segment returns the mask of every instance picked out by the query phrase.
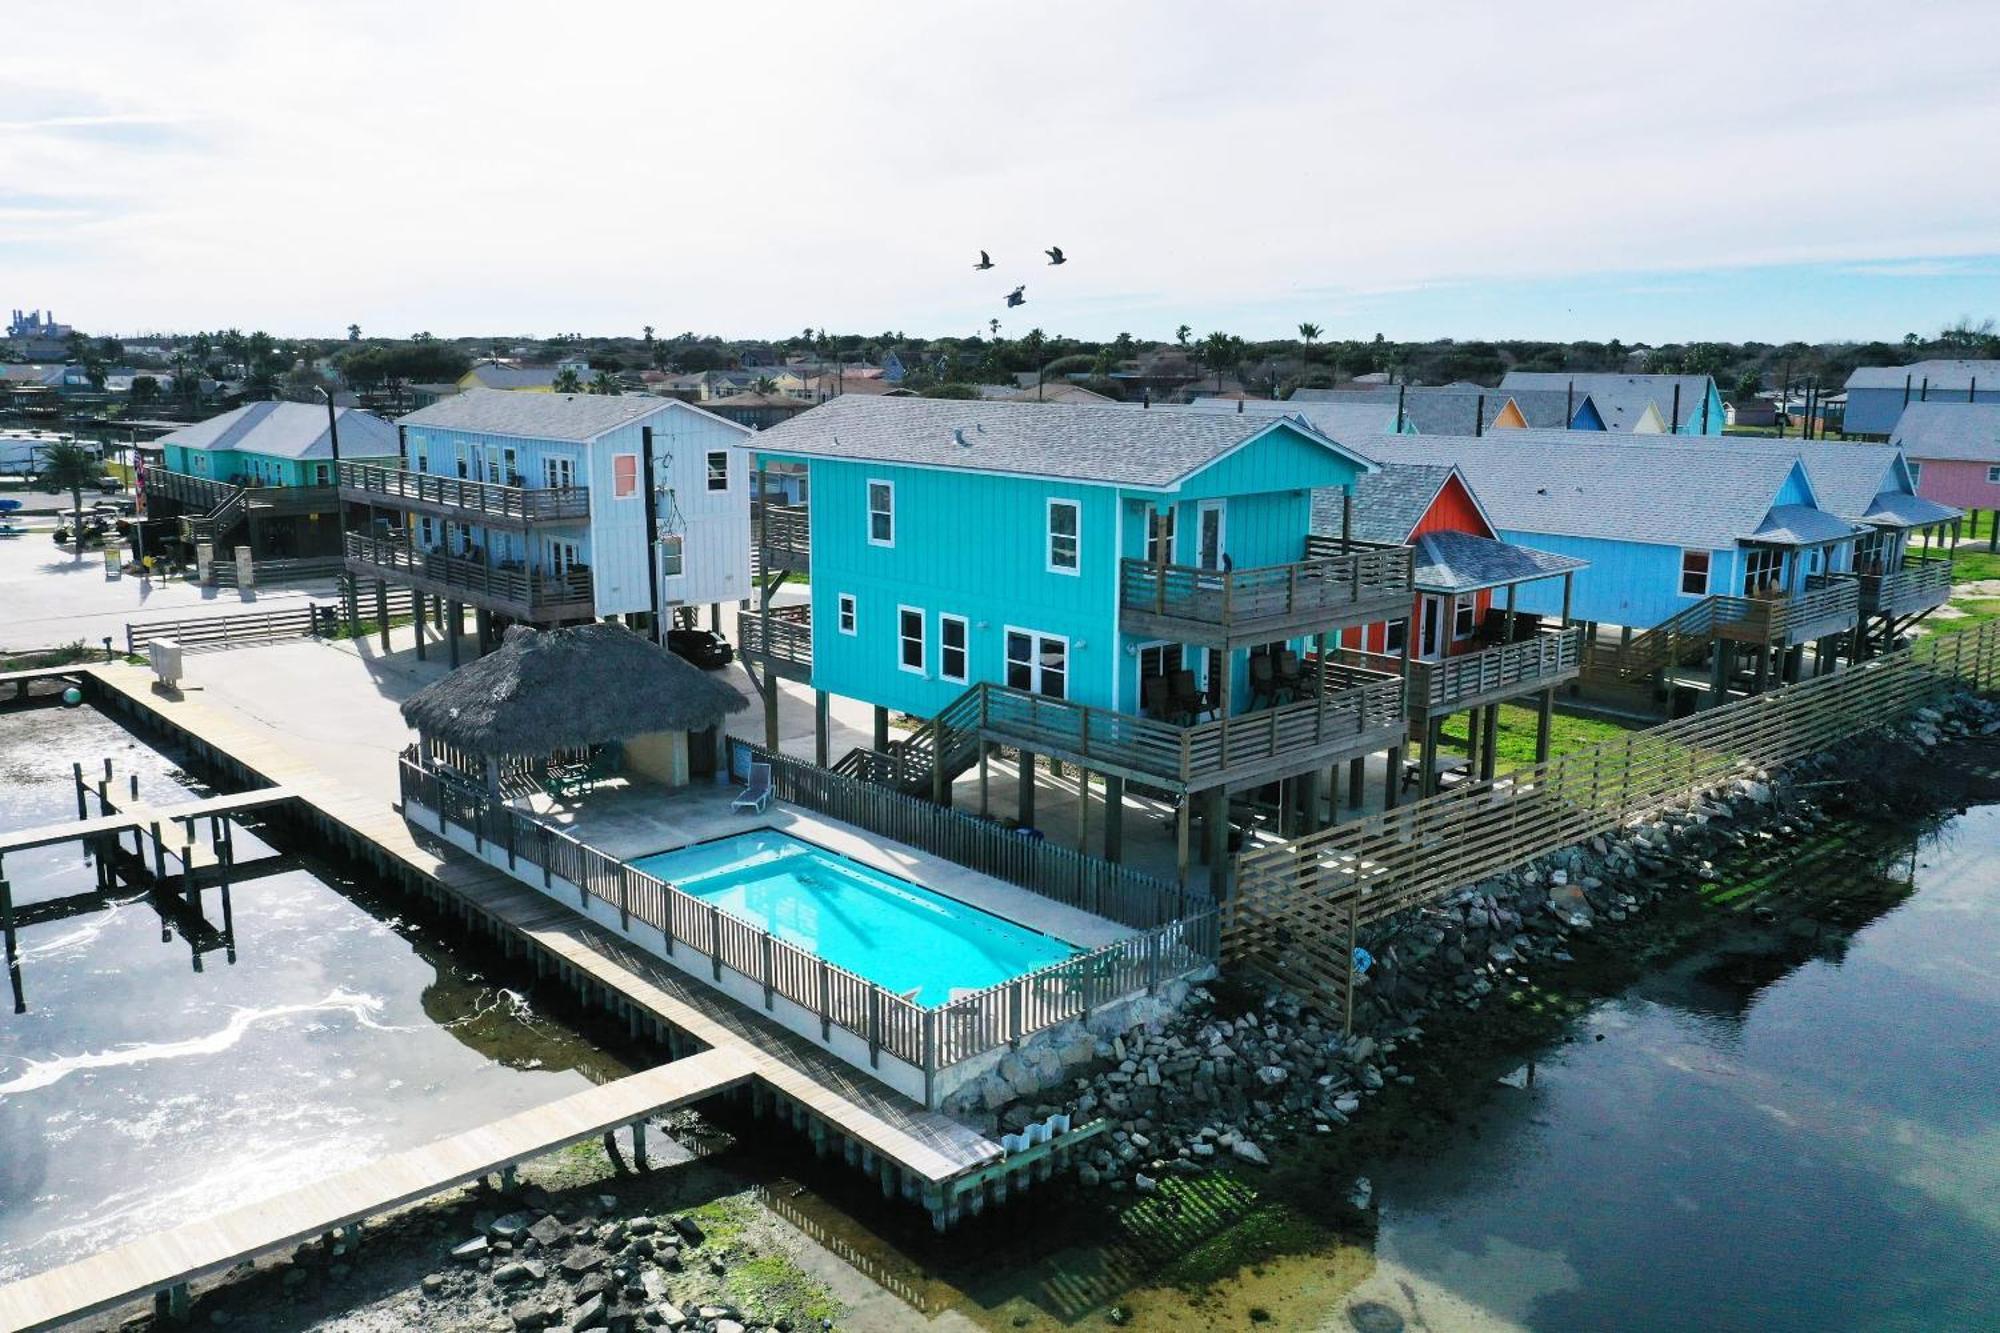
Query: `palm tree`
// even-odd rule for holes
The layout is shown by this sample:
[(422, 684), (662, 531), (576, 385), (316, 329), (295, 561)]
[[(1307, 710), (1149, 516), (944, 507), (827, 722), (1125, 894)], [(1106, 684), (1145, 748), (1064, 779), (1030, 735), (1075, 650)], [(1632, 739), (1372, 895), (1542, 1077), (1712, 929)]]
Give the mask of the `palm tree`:
[(1176, 341), (1184, 351), (1188, 348), (1192, 330), (1188, 324), (1184, 323), (1179, 325), (1175, 333)]
[(622, 394), (622, 387), (609, 371), (599, 370), (590, 384), (590, 392), (599, 395), (615, 396)]
[(69, 491), (72, 499), (72, 530), (75, 536), (73, 552), (76, 559), (81, 559), (83, 548), (81, 528), (81, 493), (86, 486), (94, 486), (99, 472), (98, 460), (91, 451), (71, 437), (62, 437), (52, 443), (41, 446), (40, 478), (44, 482)]
[(1315, 323), (1303, 322), (1298, 325), (1298, 333), (1305, 350), (1301, 358), (1302, 364), (1309, 360), (1311, 346), (1321, 335), (1323, 331), (1321, 327)]
[(573, 368), (564, 368), (555, 378), (552, 385), (552, 392), (563, 394), (575, 394), (583, 391), (583, 386), (579, 377)]
[(1221, 394), (1224, 369), (1240, 359), (1244, 344), (1242, 338), (1216, 330), (1206, 337), (1201, 346), (1201, 357), (1205, 364), (1217, 374), (1216, 393)]
[(769, 375), (761, 375), (754, 381), (752, 387), (754, 392), (767, 395), (777, 392), (777, 381)]
[(351, 323), (347, 327), (347, 340), (351, 342), (358, 342), (361, 338), (361, 330), (358, 323)]
[(997, 339), (999, 334), (1000, 326), (1000, 321), (996, 318), (990, 318), (988, 322), (989, 333), (993, 338)]

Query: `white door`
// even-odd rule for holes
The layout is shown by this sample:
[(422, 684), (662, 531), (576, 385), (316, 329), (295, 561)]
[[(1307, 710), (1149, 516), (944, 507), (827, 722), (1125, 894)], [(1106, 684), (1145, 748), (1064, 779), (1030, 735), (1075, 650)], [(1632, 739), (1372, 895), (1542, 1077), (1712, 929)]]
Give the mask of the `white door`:
[(1220, 499), (1201, 501), (1198, 507), (1198, 540), (1197, 563), (1200, 568), (1210, 570), (1222, 569), (1226, 549), (1226, 503)]
[(1008, 628), (1005, 637), (1006, 660), (1005, 679), (1008, 687), (1059, 699), (1066, 698), (1068, 642), (1064, 637)]
[(1421, 597), (1421, 620), (1417, 654), (1418, 658), (1425, 661), (1438, 661), (1443, 647), (1446, 621), (1444, 598), (1438, 595), (1426, 594)]
[(552, 540), (548, 543), (550, 572), (559, 578), (566, 577), (574, 566), (580, 563), (578, 546), (574, 542), (559, 540)]

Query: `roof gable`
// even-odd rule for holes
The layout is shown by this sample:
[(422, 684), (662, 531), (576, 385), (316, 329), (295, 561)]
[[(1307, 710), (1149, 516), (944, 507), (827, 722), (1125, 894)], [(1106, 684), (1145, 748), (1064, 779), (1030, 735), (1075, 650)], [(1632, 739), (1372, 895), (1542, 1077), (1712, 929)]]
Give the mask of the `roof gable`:
[(1890, 443), (1901, 446), (1907, 458), (1921, 462), (1929, 460), (2000, 464), (2000, 403), (1912, 402), (1904, 408), (1890, 436)]
[(667, 413), (692, 413), (748, 436), (749, 429), (681, 400), (648, 395), (544, 394), (473, 388), (406, 415), (398, 420), (406, 426), (520, 438), (587, 442), (611, 432)]

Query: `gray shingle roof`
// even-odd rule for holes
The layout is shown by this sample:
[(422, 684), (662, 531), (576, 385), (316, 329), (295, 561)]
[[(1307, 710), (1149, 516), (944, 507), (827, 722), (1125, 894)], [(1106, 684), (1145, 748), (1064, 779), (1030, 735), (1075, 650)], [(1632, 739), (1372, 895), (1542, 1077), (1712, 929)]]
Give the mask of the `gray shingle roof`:
[(1644, 446), (1610, 440), (1596, 432), (1535, 432), (1499, 431), (1482, 438), (1385, 435), (1349, 441), (1355, 447), (1381, 462), (1455, 463), (1495, 525), (1504, 531), (1559, 534), (1710, 549), (1729, 547), (1761, 526), (1798, 459), (1784, 452), (1720, 450), (1693, 437), (1652, 436)]
[(1753, 540), (1767, 544), (1810, 545), (1840, 540), (1856, 533), (1856, 525), (1826, 512), (1805, 505), (1787, 504), (1773, 507), (1759, 526), (1749, 535)]
[(2000, 390), (2000, 360), (1960, 359), (1939, 359), (1922, 361), (1899, 366), (1872, 366), (1860, 367), (1851, 372), (1844, 387), (1850, 390), (1857, 388), (1892, 388), (1900, 390), (1908, 383), (1914, 396), (1927, 379), (1931, 395), (1941, 390), (1969, 390), (1975, 378), (1995, 390)]
[[(1385, 463), (1379, 472), (1356, 479), (1354, 491), (1352, 539), (1386, 545), (1407, 545), (1414, 529), (1453, 472), (1452, 465), (1441, 463), (1390, 463)], [(1312, 531), (1322, 535), (1340, 537), (1344, 505), (1339, 488), (1322, 488), (1314, 491)]]
[[(1913, 402), (1903, 409), (1889, 440), (1902, 447), (1907, 457), (1917, 460), (1961, 461), (2000, 464), (2000, 403)], [(2000, 377), (1996, 377), (1995, 387), (2000, 389)]]
[[(1609, 430), (1630, 431), (1643, 415), (1646, 404), (1656, 405), (1663, 424), (1700, 428), (1703, 403), (1714, 380), (1708, 375), (1641, 374), (1508, 371), (1500, 383), (1503, 389), (1550, 389), (1567, 391), (1572, 384), (1579, 395), (1588, 393)], [(1680, 387), (1680, 421), (1672, 421), (1675, 385)]]
[[(1149, 488), (1170, 486), (1279, 422), (1269, 414), (1158, 410), (1123, 406), (841, 396), (761, 432), (749, 446), (762, 454), (848, 459), (917, 466), (965, 469)], [(1333, 441), (1295, 421), (1289, 424), (1330, 448), (1340, 449)]]
[[(1302, 417), (1322, 433), (1337, 441), (1349, 435), (1386, 433), (1395, 430), (1395, 411), (1393, 394), (1384, 402), (1368, 394), (1343, 395), (1340, 400), (1300, 401), (1296, 395), (1290, 400), (1237, 400), (1208, 397), (1196, 399), (1194, 403), (1168, 408), (1179, 411), (1226, 412), (1260, 413), (1266, 416), (1288, 415)], [(1160, 410), (1160, 405), (1156, 404), (1149, 410)]]
[(1922, 527), (1953, 520), (1962, 516), (1964, 511), (1910, 494), (1892, 492), (1878, 495), (1864, 516), (1864, 521), (1873, 525), (1887, 527)]
[(1461, 532), (1447, 531), (1424, 534), (1414, 548), (1413, 581), (1417, 589), (1428, 592), (1469, 592), (1548, 577), (1588, 567), (1588, 561)]
[[(694, 412), (718, 421), (726, 421), (680, 400), (647, 395), (541, 394), (475, 388), (423, 408), (398, 419), (403, 425), (536, 439), (586, 441), (658, 414), (675, 411)], [(751, 433), (736, 423), (726, 422), (731, 428)]]
[[(246, 405), (163, 436), (156, 443), (212, 451), (238, 451), (270, 457), (301, 460), (332, 459), (327, 413), (323, 405), (289, 402), (259, 402)], [(336, 415), (343, 460), (397, 456), (399, 448), (396, 427), (381, 418), (352, 408), (337, 408)]]
[(479, 387), (503, 390), (522, 390), (546, 388), (553, 384), (559, 372), (554, 367), (528, 367), (503, 365), (489, 362), (475, 365), (468, 371)]

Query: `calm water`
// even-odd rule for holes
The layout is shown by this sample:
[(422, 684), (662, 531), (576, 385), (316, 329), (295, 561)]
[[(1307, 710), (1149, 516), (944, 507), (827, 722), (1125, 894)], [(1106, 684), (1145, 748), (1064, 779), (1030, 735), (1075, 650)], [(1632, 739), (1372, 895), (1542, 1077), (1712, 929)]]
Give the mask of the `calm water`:
[[(1585, 1006), (1565, 1041), (1469, 1072), (1442, 1128), (1414, 1128), (1409, 1147), (1327, 1167), (1305, 1144), (1278, 1149), (1278, 1172), (1207, 1176), (1117, 1215), (1047, 1199), (987, 1218), (972, 1245), (941, 1249), (880, 1219), (845, 1238), (933, 1308), (950, 1305), (986, 1328), (1104, 1328), (1114, 1304), (1131, 1314), (1127, 1327), (1188, 1333), (1201, 1329), (1622, 1330), (2000, 1330), (2000, 828), (2000, 806), (1962, 815), (1919, 849), (1876, 835), (1830, 840), (1789, 872), (1840, 894), (1852, 937), (1783, 935), (1690, 956), (1615, 998)], [(1354, 1174), (1371, 1177), (1378, 1224), (1373, 1235), (1339, 1231)], [(1535, 1076), (1526, 1089), (1498, 1083), (1531, 1056)]]
[[(562, 1096), (622, 1070), (560, 1027), (540, 1019), (523, 998), (447, 957), (423, 927), (395, 916), (397, 901), (329, 881), (335, 871), (292, 864), (232, 888), (235, 962), (216, 933), (221, 917), (216, 891), (203, 892), (208, 924), (165, 919), (142, 894), (93, 903), (94, 871), (75, 845), (9, 856), (5, 867), (21, 909), (73, 897), (75, 913), (21, 930), (19, 981), (25, 1013), (0, 1003), (0, 1280)], [(108, 718), (85, 711), (40, 710), (0, 716), (0, 828), (18, 828), (75, 818), (69, 763), (115, 757), (120, 799), (129, 773), (139, 774), (141, 800), (165, 804), (205, 789)], [(239, 863), (271, 853), (263, 842), (238, 834)]]
[(927, 890), (784, 833), (761, 829), (645, 858), (634, 864), (731, 914), (846, 969), (926, 1005), (946, 1004), (954, 989), (977, 990), (1061, 960), (1077, 951), (1067, 944)]

